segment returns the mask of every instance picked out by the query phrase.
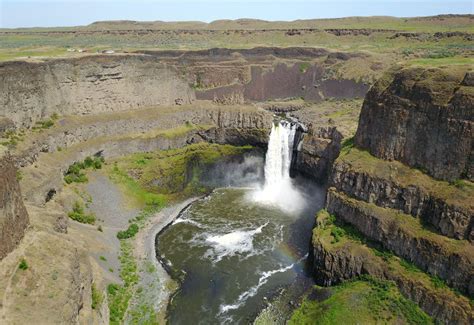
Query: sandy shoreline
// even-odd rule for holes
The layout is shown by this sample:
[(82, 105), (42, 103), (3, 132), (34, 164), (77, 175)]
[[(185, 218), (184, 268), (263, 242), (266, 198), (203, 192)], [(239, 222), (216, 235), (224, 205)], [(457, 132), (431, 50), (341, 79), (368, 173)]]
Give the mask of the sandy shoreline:
[(168, 225), (174, 221), (179, 215), (181, 211), (194, 202), (202, 197), (193, 197), (179, 203), (164, 208), (147, 220), (146, 224), (139, 232), (134, 241), (135, 250), (134, 251), (138, 264), (143, 266), (147, 263), (151, 263), (154, 267), (154, 272), (147, 272), (141, 271), (139, 285), (145, 288), (153, 288), (150, 293), (149, 298), (154, 303), (154, 307), (160, 317), (164, 317), (169, 299), (172, 293), (170, 289), (170, 285), (173, 281), (156, 257), (155, 240), (157, 234)]

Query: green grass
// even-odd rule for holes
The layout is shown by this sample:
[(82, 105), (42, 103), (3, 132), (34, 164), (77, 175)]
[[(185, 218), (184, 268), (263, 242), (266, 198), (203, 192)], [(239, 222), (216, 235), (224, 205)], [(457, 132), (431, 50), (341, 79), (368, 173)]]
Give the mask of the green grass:
[(122, 324), (126, 310), (127, 310), (135, 289), (135, 286), (138, 282), (139, 277), (138, 276), (137, 265), (133, 255), (133, 247), (130, 241), (126, 240), (120, 240), (121, 254), (119, 258), (121, 265), (120, 277), (123, 281), (123, 285), (115, 284), (109, 284), (107, 288), (110, 314), (110, 324)]
[(98, 289), (96, 287), (94, 283), (93, 282), (91, 289), (91, 296), (92, 300), (91, 307), (95, 310), (100, 308), (102, 304), (104, 298), (102, 292)]
[(323, 301), (310, 298), (317, 295), (317, 291), (322, 289), (316, 287), (304, 300), (302, 304), (293, 314), (288, 324), (292, 325), (317, 324), (325, 325), (344, 324), (398, 324), (400, 321), (411, 324), (433, 324), (431, 318), (412, 302), (404, 298), (393, 283), (388, 281), (383, 281), (370, 277), (364, 277), (357, 280), (347, 282), (331, 288), (331, 296)]
[[(110, 324), (123, 324), (125, 315), (127, 312), (130, 316), (132, 324), (156, 324), (156, 315), (152, 303), (145, 301), (139, 299), (143, 289), (137, 286), (139, 282), (138, 264), (133, 254), (133, 243), (131, 239), (139, 230), (144, 225), (147, 218), (157, 211), (157, 207), (146, 207), (136, 218), (132, 219), (134, 221), (125, 232), (128, 232), (127, 236), (117, 236), (120, 240), (120, 249), (121, 253), (119, 258), (121, 267), (120, 273), (120, 277), (123, 281), (123, 285), (117, 284), (110, 284), (107, 289), (109, 301), (110, 317)], [(130, 305), (132, 299), (141, 301), (139, 303)], [(155, 270), (151, 270), (147, 265), (147, 271), (151, 273)], [(110, 268), (109, 272), (114, 272)]]
[(429, 58), (412, 59), (406, 62), (406, 64), (410, 65), (431, 66), (436, 67), (440, 66), (463, 65), (474, 65), (474, 58), (470, 57), (454, 56), (452, 57)]
[(44, 120), (38, 121), (34, 124), (36, 125), (32, 127), (32, 130), (41, 130), (48, 129), (54, 126), (55, 124), (54, 120), (52, 119), (48, 119)]
[(182, 148), (159, 151), (148, 153), (137, 153), (121, 159), (117, 161), (110, 173), (112, 179), (118, 183), (123, 184), (128, 194), (139, 202), (148, 204), (155, 199), (158, 205), (166, 202), (166, 198), (176, 195), (187, 196), (204, 193), (208, 190), (200, 184), (199, 178), (203, 169), (223, 158), (241, 154), (253, 148), (249, 146), (240, 147), (203, 143), (187, 145)]
[(78, 201), (75, 201), (73, 205), (72, 209), (73, 210), (68, 213), (69, 218), (78, 222), (86, 224), (94, 224), (96, 220), (95, 216), (92, 214), (88, 214), (85, 212), (83, 204)]
[(166, 204), (167, 200), (166, 196), (161, 194), (153, 193), (143, 188), (136, 180), (131, 177), (124, 171), (120, 169), (116, 163), (109, 174), (111, 179), (122, 186), (127, 194), (127, 196), (133, 199), (141, 205), (160, 207), (164, 206)]

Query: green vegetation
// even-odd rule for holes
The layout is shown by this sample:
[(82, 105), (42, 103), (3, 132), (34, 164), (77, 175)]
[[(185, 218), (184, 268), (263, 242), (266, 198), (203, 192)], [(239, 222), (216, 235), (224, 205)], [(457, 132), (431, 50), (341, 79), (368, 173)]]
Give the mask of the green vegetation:
[[(125, 313), (130, 315), (132, 324), (156, 324), (156, 316), (152, 304), (148, 301), (144, 299), (139, 299), (144, 288), (137, 287), (139, 278), (137, 263), (133, 254), (133, 243), (131, 239), (145, 223), (147, 219), (160, 208), (156, 206), (147, 206), (136, 217), (131, 220), (131, 223), (127, 230), (118, 232), (117, 236), (120, 240), (121, 254), (119, 258), (121, 266), (120, 276), (123, 281), (123, 285), (115, 284), (109, 284), (107, 291), (109, 300), (110, 316), (110, 324), (123, 324)], [(132, 298), (138, 303), (130, 304)], [(109, 272), (114, 273), (113, 269), (109, 268)], [(154, 272), (147, 267), (147, 271)]]
[(32, 127), (32, 130), (39, 130), (39, 131), (50, 128), (55, 124), (54, 120), (50, 119), (46, 119), (48, 120), (44, 120), (38, 121), (34, 124), (36, 125)]
[(139, 228), (137, 224), (133, 223), (124, 231), (119, 231), (117, 234), (117, 238), (120, 239), (126, 239), (134, 237), (139, 230)]
[(311, 64), (307, 62), (306, 62), (299, 64), (299, 70), (301, 73), (305, 73), (311, 66)]
[(24, 140), (25, 138), (25, 132), (26, 131), (22, 130), (17, 133), (16, 131), (12, 130), (7, 130), (3, 135), (0, 144), (11, 148), (15, 148), (17, 144)]
[(135, 260), (133, 256), (133, 251), (131, 242), (126, 240), (120, 240), (121, 254), (119, 258), (121, 266), (120, 276), (123, 281), (123, 285), (115, 284), (109, 284), (107, 289), (110, 313), (110, 324), (121, 324), (123, 320), (126, 311), (129, 305), (129, 302), (133, 295), (135, 288), (135, 286), (139, 279)]
[(106, 257), (105, 256), (101, 256), (98, 258), (102, 261), (107, 261)]
[(223, 158), (241, 154), (251, 149), (251, 146), (238, 147), (227, 145), (221, 145), (205, 143), (198, 143), (177, 149), (163, 150), (150, 153), (137, 153), (121, 159), (115, 163), (109, 173), (111, 179), (123, 186), (129, 197), (133, 198), (138, 203), (150, 206), (161, 207), (170, 199), (197, 194), (205, 193), (209, 190), (200, 184), (200, 176), (204, 169)]
[(102, 292), (96, 288), (95, 284), (93, 282), (91, 289), (92, 300), (91, 307), (95, 310), (100, 308), (102, 304), (104, 298)]
[(19, 269), (23, 270), (27, 270), (29, 267), (25, 259), (22, 259), (20, 262), (18, 268), (19, 266)]
[[(442, 297), (449, 297), (461, 305), (468, 305), (471, 303), (468, 298), (460, 293), (456, 290), (451, 288), (440, 278), (424, 272), (417, 267), (412, 263), (396, 256), (391, 252), (380, 248), (377, 244), (369, 240), (356, 230), (347, 230), (344, 225), (336, 224), (338, 220), (324, 209), (318, 212), (317, 217), (317, 225), (313, 231), (313, 242), (323, 245), (325, 250), (330, 251), (337, 255), (339, 249), (357, 258), (363, 259), (367, 265), (371, 265), (386, 272), (386, 277), (407, 283), (414, 282), (430, 291), (437, 296)], [(339, 238), (335, 241), (335, 232)]]
[[(329, 289), (322, 289), (315, 287), (309, 295), (307, 295), (302, 304), (293, 314), (288, 324), (300, 325), (309, 324), (373, 324), (377, 323), (390, 324), (397, 324), (401, 321), (410, 324), (433, 324), (431, 318), (412, 302), (406, 299), (402, 296), (393, 282), (379, 280), (372, 277), (366, 276), (356, 280), (345, 282)], [(329, 298), (319, 301), (315, 298), (321, 290), (330, 290), (331, 294)]]
[(387, 161), (374, 157), (367, 151), (353, 147), (348, 150), (342, 150), (340, 155), (335, 164), (342, 163), (349, 166), (353, 171), (366, 173), (372, 176), (397, 182), (402, 187), (407, 187), (415, 185), (427, 193), (445, 200), (448, 204), (452, 204), (468, 208), (474, 208), (472, 198), (474, 195), (474, 184), (466, 180), (452, 184), (446, 181), (437, 180), (419, 170), (407, 166), (397, 161)]
[(446, 283), (442, 279), (437, 276), (433, 276), (432, 275), (431, 280), (435, 288), (445, 288), (447, 287)]
[(329, 233), (332, 238), (331, 243), (333, 244), (338, 243), (342, 241), (346, 238), (354, 241), (361, 242), (365, 242), (365, 239), (361, 233), (354, 227), (352, 225), (340, 223), (336, 223), (336, 216), (329, 213), (326, 209), (321, 209), (317, 214), (317, 219), (319, 227), (315, 228), (315, 230), (329, 230)]
[(115, 182), (123, 186), (126, 191), (128, 196), (136, 200), (140, 204), (145, 204), (146, 206), (159, 207), (163, 207), (166, 203), (166, 196), (150, 192), (143, 188), (136, 180), (131, 177), (124, 171), (120, 169), (116, 163), (110, 173), (111, 179)]
[(84, 183), (88, 181), (87, 176), (83, 172), (83, 170), (88, 169), (101, 169), (104, 162), (104, 157), (86, 157), (83, 162), (76, 162), (69, 166), (68, 170), (64, 176), (64, 180), (68, 185), (74, 182), (79, 183)]
[(423, 272), (411, 262), (407, 261), (404, 259), (400, 259), (399, 264), (408, 271), (411, 272)]
[(75, 201), (73, 205), (72, 209), (73, 210), (68, 213), (69, 218), (70, 218), (81, 223), (88, 224), (94, 224), (96, 220), (95, 216), (92, 214), (86, 214), (84, 210), (84, 207), (81, 202), (77, 201)]

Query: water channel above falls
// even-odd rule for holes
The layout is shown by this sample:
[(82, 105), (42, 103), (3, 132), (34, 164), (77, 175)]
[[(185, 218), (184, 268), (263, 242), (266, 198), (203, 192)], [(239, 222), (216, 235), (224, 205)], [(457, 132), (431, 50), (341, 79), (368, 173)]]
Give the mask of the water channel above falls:
[[(304, 276), (304, 270), (314, 219), (315, 212), (322, 207), (324, 199), (324, 189), (302, 178), (289, 179), (289, 161), (291, 161), (292, 139), (295, 133), (289, 130), (290, 126), (280, 124), (273, 128), (265, 163), (265, 184), (248, 184), (252, 187), (218, 188), (209, 195), (195, 202), (181, 213), (179, 218), (157, 236), (156, 243), (158, 257), (172, 275), (180, 284), (180, 288), (174, 296), (168, 309), (168, 319), (171, 324), (220, 324), (225, 323), (240, 324), (249, 323), (264, 306), (265, 297), (271, 297), (280, 288), (291, 284), (298, 276)], [(275, 130), (280, 127), (285, 129)]]

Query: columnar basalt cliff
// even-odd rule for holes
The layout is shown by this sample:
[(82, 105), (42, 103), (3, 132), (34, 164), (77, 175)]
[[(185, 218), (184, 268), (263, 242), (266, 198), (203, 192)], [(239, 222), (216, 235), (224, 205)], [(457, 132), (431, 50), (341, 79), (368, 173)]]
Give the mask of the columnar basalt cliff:
[(371, 154), (382, 159), (398, 160), (410, 166), (424, 170), (436, 178), (447, 180), (463, 178), (473, 179), (473, 172), (474, 104), (474, 92), (472, 72), (467, 72), (462, 69), (453, 69), (449, 71), (437, 69), (402, 69), (381, 79), (368, 93), (361, 112), (359, 127), (355, 139), (356, 146), (369, 150)]
[[(472, 173), (473, 106), (472, 75), (462, 67), (453, 70), (409, 68), (390, 73), (376, 83), (366, 96), (354, 142), (348, 141), (342, 145), (341, 153), (332, 166), (326, 204), (327, 212), (319, 213), (313, 235), (313, 263), (316, 279), (322, 285), (330, 285), (365, 274), (394, 281), (403, 294), (414, 301), (429, 314), (442, 323), (472, 324), (474, 312), (466, 296), (474, 296), (474, 256), (473, 235), (474, 215)], [(333, 227), (345, 227), (347, 238), (335, 240)], [(327, 225), (328, 213), (336, 217), (335, 225)], [(449, 184), (445, 179), (457, 181)]]
[(23, 202), (21, 193), (17, 177), (17, 170), (12, 161), (11, 157), (0, 153), (0, 240), (0, 260), (2, 259), (17, 246), (19, 242), (24, 236), (26, 229), (29, 224), (29, 217)]

